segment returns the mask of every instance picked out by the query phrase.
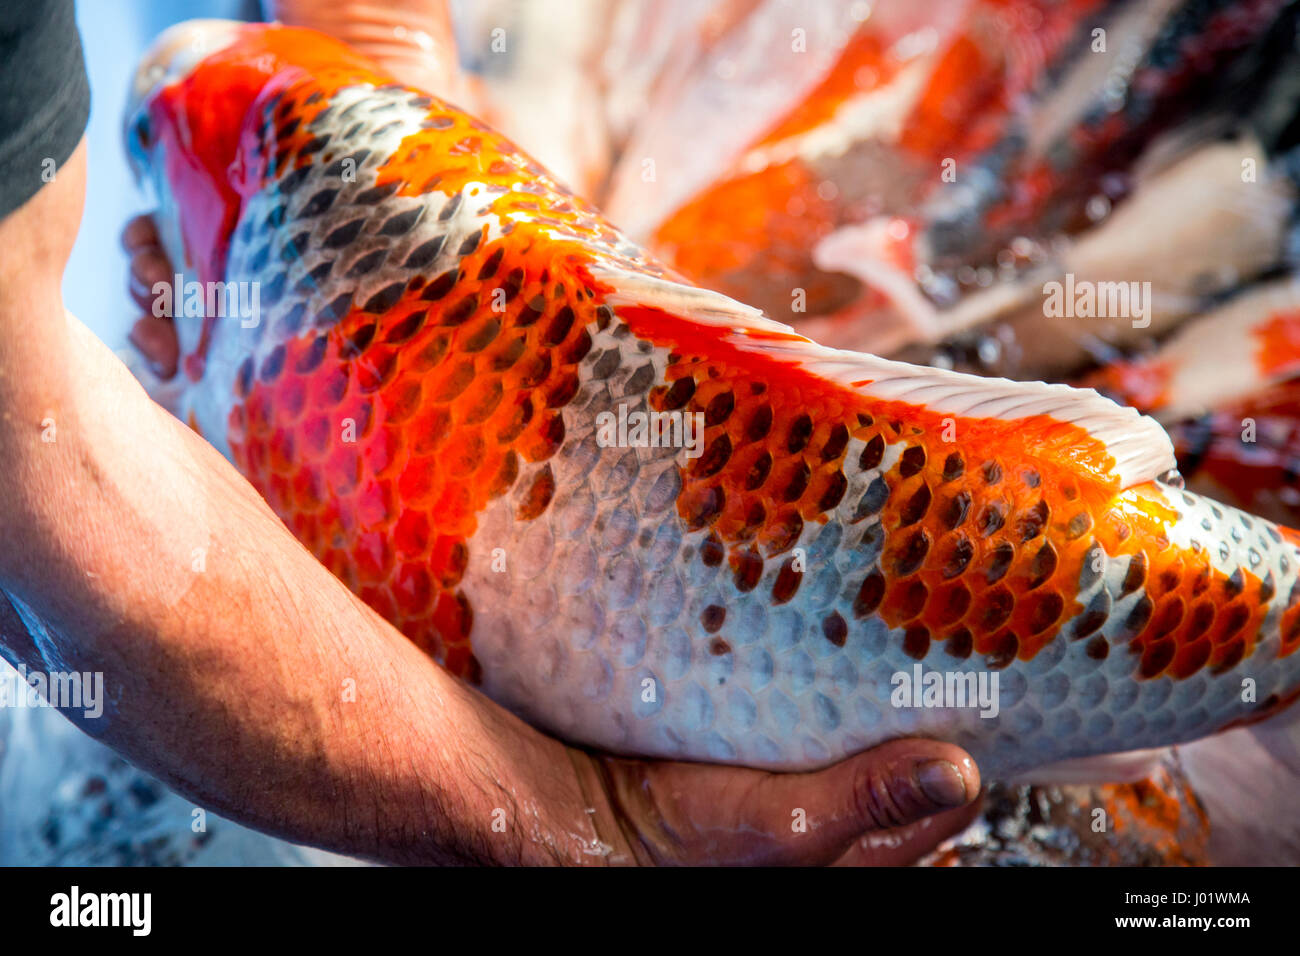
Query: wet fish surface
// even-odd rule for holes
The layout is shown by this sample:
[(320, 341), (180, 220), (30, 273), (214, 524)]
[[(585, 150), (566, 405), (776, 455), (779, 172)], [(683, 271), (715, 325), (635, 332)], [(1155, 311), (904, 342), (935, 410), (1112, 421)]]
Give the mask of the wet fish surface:
[(399, 85), (345, 47), (307, 30), (232, 24), (208, 54), (150, 84), (134, 126), (136, 163), (160, 193), (164, 239), (189, 280), (258, 289), (258, 318), (178, 317), (185, 381), (176, 409), (244, 473), (296, 536), (357, 594), (446, 667), (533, 722), (568, 739), (618, 752), (792, 769), (817, 767), (899, 735), (935, 736), (964, 746), (991, 779), (1076, 757), (1174, 744), (1268, 715), (1293, 700), (1300, 684), (1300, 540), (1294, 532), (1185, 490), (1171, 476), (1174, 449), (1157, 423), (1085, 389), (975, 377), (823, 347), (738, 301), (694, 286), (651, 258), (505, 138), (439, 98)]

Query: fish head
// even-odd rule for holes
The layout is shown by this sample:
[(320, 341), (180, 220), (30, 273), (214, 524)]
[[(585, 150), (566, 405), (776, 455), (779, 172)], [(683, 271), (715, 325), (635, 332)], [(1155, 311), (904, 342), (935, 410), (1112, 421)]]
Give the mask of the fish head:
[[(225, 206), (220, 173), (211, 167), (220, 162), (220, 151), (199, 150), (195, 144), (214, 145), (222, 140), (211, 138), (215, 127), (231, 120), (214, 109), (216, 100), (201, 109), (194, 91), (189, 88), (198, 65), (213, 54), (234, 44), (243, 26), (228, 20), (198, 20), (177, 24), (161, 34), (142, 57), (132, 78), (123, 130), (126, 153), (136, 180), (154, 204), (153, 217), (160, 241), (180, 283), (206, 270), (219, 239), (213, 235), (213, 214)], [(201, 336), (202, 316), (191, 316), (173, 306), (167, 309), (174, 317), (183, 357), (195, 354)], [(206, 218), (188, 200), (205, 196)], [(182, 290), (171, 288), (172, 303)]]
[(373, 63), (341, 42), (313, 30), (206, 18), (177, 24), (161, 34), (141, 59), (133, 77), (124, 124), (125, 149), (138, 183), (151, 195), (160, 243), (176, 271), (169, 298), (180, 344), (181, 370), (191, 383), (202, 379), (206, 344), (218, 315), (183, 306), (193, 288), (201, 291), (226, 280), (227, 253), (248, 198), (262, 188), (273, 165), (283, 160), (276, 148), (278, 139), (288, 139), (288, 121), (278, 125), (270, 109), (277, 95), (307, 75), (329, 74), (338, 82), (391, 82)]

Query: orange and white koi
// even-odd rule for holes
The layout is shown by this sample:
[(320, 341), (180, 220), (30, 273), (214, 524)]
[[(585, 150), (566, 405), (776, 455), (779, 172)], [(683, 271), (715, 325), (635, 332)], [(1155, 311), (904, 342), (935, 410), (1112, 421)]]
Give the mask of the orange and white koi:
[[(130, 147), (143, 176), (157, 186), (167, 250), (196, 282), (258, 282), (262, 312), (255, 322), (179, 317), (184, 376), (178, 410), (235, 463), (305, 545), (358, 595), (449, 668), (536, 723), (567, 738), (614, 751), (785, 768), (814, 767), (900, 734), (936, 735), (966, 746), (991, 778), (1070, 758), (1172, 744), (1263, 716), (1293, 699), (1300, 684), (1300, 536), (1183, 490), (1168, 477), (1174, 451), (1159, 425), (1088, 390), (978, 378), (825, 348), (733, 299), (689, 284), (662, 267), (501, 135), (437, 97), (400, 85), (347, 47), (307, 30), (210, 22), (175, 28), (141, 69)], [(635, 413), (660, 423), (686, 413), (702, 424), (701, 455), (659, 440), (610, 441), (600, 423)]]

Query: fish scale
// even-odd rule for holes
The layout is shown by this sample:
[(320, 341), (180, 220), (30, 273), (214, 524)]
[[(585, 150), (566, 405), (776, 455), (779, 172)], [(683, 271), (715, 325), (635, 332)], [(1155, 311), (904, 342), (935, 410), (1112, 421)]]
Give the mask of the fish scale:
[[(992, 778), (1073, 757), (1170, 744), (1261, 717), (1290, 701), (1300, 678), (1300, 557), (1294, 533), (1156, 480), (1173, 457), (1159, 428), (1088, 391), (982, 380), (822, 348), (739, 303), (675, 279), (510, 143), (461, 111), (346, 60), (345, 48), (307, 31), (249, 25), (229, 45), (157, 91), (147, 104), (162, 152), (188, 148), (197, 161), (168, 165), (162, 186), (180, 196), (227, 196), (225, 229), (185, 228), (201, 203), (179, 201), (185, 262), (220, 263), (219, 279), (259, 283), (263, 307), (256, 327), (218, 319), (192, 341), (182, 412), (239, 467), (296, 536), (357, 594), (443, 664), (540, 727), (612, 751), (790, 769), (815, 767), (901, 734), (941, 737), (964, 746)], [(997, 675), (997, 716), (958, 706), (896, 706), (898, 675)], [(609, 447), (601, 416), (670, 412), (700, 416), (699, 456), (679, 447)], [(174, 119), (235, 88), (226, 98), (235, 156), (186, 147)]]

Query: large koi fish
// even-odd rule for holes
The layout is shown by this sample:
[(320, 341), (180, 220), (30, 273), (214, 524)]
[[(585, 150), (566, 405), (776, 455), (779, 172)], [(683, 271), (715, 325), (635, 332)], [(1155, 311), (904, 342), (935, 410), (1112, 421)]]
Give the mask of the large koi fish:
[[(433, 95), (403, 86), (348, 48), (313, 31), (206, 21), (170, 30), (140, 69), (129, 135), (135, 165), (158, 192), (160, 235), (183, 275), (173, 300), (184, 359), (174, 407), (245, 474), (300, 540), (354, 591), (445, 666), (532, 721), (568, 739), (621, 752), (789, 769), (817, 766), (901, 734), (942, 737), (966, 747), (992, 779), (1073, 758), (1174, 744), (1263, 717), (1293, 700), (1300, 685), (1300, 536), (1180, 488), (1170, 442), (1157, 423), (1088, 390), (974, 377), (825, 348), (746, 306), (669, 273), (503, 136)], [(257, 310), (218, 315), (240, 292)]]

